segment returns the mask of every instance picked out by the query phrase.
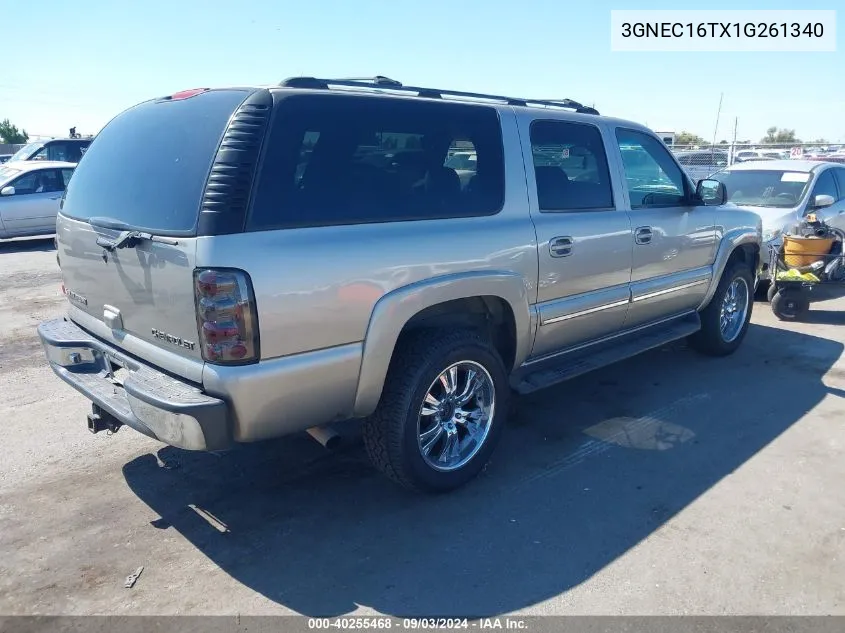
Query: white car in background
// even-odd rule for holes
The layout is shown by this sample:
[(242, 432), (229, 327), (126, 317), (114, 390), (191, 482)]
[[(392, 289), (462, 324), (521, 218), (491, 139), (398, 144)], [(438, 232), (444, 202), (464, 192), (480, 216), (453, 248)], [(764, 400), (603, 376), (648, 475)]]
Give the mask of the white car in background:
[(75, 163), (51, 161), (15, 161), (0, 165), (0, 238), (27, 237), (53, 234), (56, 230), (56, 217), (61, 203), (61, 199), (75, 168)]
[(762, 219), (764, 249), (763, 266), (759, 280), (767, 283), (769, 279), (768, 270), (768, 246), (779, 246), (782, 242), (782, 235), (794, 225), (800, 223), (808, 213), (813, 212), (835, 228), (845, 230), (845, 165), (827, 162), (793, 159), (783, 160), (754, 161), (735, 164), (709, 177), (725, 184), (727, 205), (756, 212)]
[(445, 162), (445, 166), (454, 170), (459, 177), (462, 187), (465, 187), (469, 181), (477, 172), (477, 153), (474, 151), (458, 151), (451, 154)]
[(735, 153), (735, 162), (746, 162), (746, 161), (763, 159), (764, 160), (775, 160), (788, 159), (790, 156), (790, 151), (773, 149), (769, 150), (754, 149), (750, 150), (741, 150)]

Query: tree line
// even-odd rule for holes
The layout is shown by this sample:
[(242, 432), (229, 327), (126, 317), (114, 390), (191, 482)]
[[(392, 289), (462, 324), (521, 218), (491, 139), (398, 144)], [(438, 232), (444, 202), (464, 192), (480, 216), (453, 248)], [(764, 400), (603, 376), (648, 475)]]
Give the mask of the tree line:
[(0, 121), (0, 141), (6, 144), (24, 144), (28, 141), (29, 137), (28, 133), (14, 125), (7, 119)]
[[(789, 147), (802, 144), (804, 142), (797, 137), (794, 129), (788, 129), (772, 126), (766, 130), (766, 135), (758, 141), (760, 143), (754, 143), (750, 140), (737, 140), (736, 147), (739, 149), (750, 147), (756, 144), (779, 147)], [(691, 146), (710, 147), (713, 143), (693, 133), (684, 130), (675, 136), (674, 145)], [(819, 145), (828, 145), (829, 143), (825, 138), (819, 138), (812, 142)], [(729, 141), (723, 139), (716, 144), (720, 146), (726, 146), (731, 145)]]

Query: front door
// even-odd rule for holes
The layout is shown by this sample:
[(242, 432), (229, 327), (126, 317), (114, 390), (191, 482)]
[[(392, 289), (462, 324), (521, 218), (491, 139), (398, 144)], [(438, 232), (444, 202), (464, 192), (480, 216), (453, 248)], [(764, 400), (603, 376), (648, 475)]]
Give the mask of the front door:
[(16, 189), (14, 195), (0, 197), (0, 212), (8, 235), (27, 235), (48, 232), (55, 229), (56, 217), (64, 187), (60, 171), (53, 169), (29, 171), (8, 184)]
[(633, 230), (633, 257), (631, 281), (631, 305), (625, 321), (625, 328), (635, 327), (696, 309), (704, 298), (711, 277), (716, 245), (715, 208), (693, 201), (693, 185), (674, 158), (657, 137), (643, 131), (618, 127), (615, 132), (618, 161), (626, 185), (627, 203)]
[(818, 210), (818, 215), (830, 225), (841, 230), (845, 230), (845, 167), (832, 167), (819, 174), (809, 198), (807, 206), (807, 212), (812, 212), (816, 195), (830, 195), (834, 200), (834, 205)]
[(539, 322), (532, 357), (542, 357), (620, 331), (628, 308), (631, 265), (631, 226), (627, 212), (617, 204), (622, 188), (614, 190), (607, 159), (605, 132), (598, 125), (560, 120), (531, 120), (527, 118), (520, 120), (521, 134), (529, 175), (530, 209), (537, 233), (539, 252), (539, 276), (537, 296)]

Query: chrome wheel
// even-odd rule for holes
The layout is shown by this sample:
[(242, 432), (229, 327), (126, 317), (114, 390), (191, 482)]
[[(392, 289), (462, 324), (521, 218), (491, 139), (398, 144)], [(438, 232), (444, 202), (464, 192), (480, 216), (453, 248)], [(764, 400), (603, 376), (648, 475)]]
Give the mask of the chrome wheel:
[(460, 468), (472, 459), (484, 444), (490, 430), (495, 408), (495, 388), (489, 372), (481, 365), (473, 361), (460, 361), (448, 367), (429, 386), (420, 409), (417, 424), (418, 445), (422, 456), (428, 465), (439, 471), (452, 471)]
[(743, 328), (748, 311), (750, 293), (747, 281), (741, 277), (737, 277), (732, 281), (723, 298), (720, 308), (720, 332), (723, 340), (727, 343), (734, 341), (739, 335)]

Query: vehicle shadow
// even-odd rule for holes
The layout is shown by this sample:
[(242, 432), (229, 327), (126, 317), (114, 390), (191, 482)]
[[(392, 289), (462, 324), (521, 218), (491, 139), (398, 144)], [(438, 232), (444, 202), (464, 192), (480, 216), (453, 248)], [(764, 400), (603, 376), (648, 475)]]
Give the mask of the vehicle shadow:
[[(331, 454), (305, 436), (241, 447), (224, 454), (190, 453), (167, 447), (124, 465), (124, 477), (135, 494), (160, 516), (152, 526), (177, 531), (226, 573), (269, 599), (307, 616), (348, 614), (360, 605), (400, 617), (419, 615), (485, 617), (522, 609), (576, 587), (628, 551), (802, 418), (828, 394), (845, 395), (821, 381), (844, 351), (839, 342), (752, 324), (743, 348), (727, 359), (702, 358), (680, 344), (657, 350), (523, 399), (490, 466), (476, 482), (449, 495), (417, 496), (404, 492), (371, 470), (358, 443)], [(788, 384), (789, 398), (765, 398), (779, 384)], [(193, 508), (199, 508), (215, 519), (205, 519)]]
[(44, 237), (28, 238), (0, 239), (0, 254), (6, 253), (23, 252), (50, 252), (55, 250), (53, 235)]
[(802, 318), (802, 322), (814, 324), (840, 325), (845, 324), (845, 311), (816, 309), (811, 306), (810, 311)]

